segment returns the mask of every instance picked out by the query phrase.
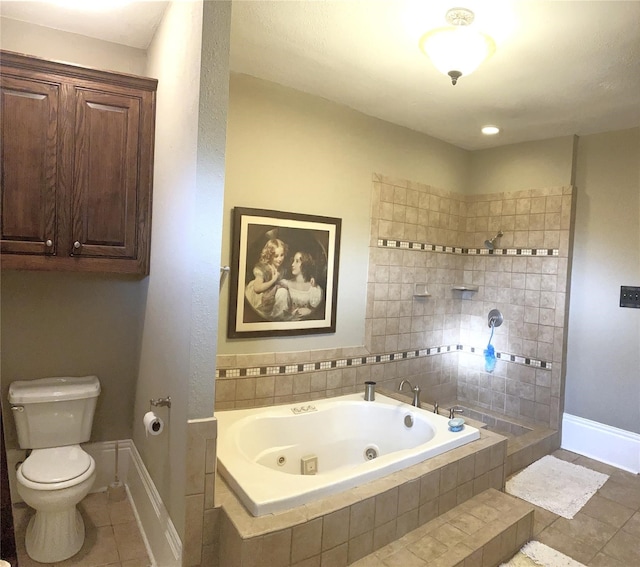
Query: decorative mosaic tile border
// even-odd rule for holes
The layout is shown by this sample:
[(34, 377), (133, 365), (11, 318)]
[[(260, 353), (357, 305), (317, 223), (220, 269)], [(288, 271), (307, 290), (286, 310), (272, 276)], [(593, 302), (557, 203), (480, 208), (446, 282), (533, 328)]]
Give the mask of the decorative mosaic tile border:
[[(506, 361), (547, 370), (552, 370), (552, 362), (548, 361), (540, 360), (529, 357), (524, 357), (519, 355), (503, 352), (496, 351), (495, 354), (498, 359)], [(482, 348), (472, 347), (464, 345), (457, 345), (457, 350), (474, 354), (483, 354), (484, 349)]]
[[(257, 367), (216, 369), (216, 378), (226, 378), (253, 377), (271, 375), (294, 374), (322, 370), (328, 370), (403, 360), (459, 351), (475, 354), (482, 354), (482, 349), (459, 344), (455, 345), (447, 345), (380, 355), (362, 356), (317, 362), (298, 364), (274, 365)], [(552, 363), (550, 362), (503, 352), (496, 352), (496, 357), (501, 360), (547, 370), (552, 370)]]
[(543, 256), (559, 256), (559, 249), (540, 249), (518, 248), (507, 248), (490, 250), (485, 248), (472, 248), (456, 247), (416, 242), (405, 241), (386, 239), (378, 239), (377, 243), (378, 247), (389, 248), (397, 248), (411, 250), (420, 250), (467, 255), (504, 255)]

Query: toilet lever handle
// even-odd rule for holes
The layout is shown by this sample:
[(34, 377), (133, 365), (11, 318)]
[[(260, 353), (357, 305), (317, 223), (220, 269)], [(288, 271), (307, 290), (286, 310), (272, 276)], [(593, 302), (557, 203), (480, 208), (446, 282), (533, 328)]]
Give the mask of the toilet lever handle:
[(11, 409), (13, 411), (22, 412), (24, 411), (24, 407), (22, 406), (13, 406), (12, 404)]

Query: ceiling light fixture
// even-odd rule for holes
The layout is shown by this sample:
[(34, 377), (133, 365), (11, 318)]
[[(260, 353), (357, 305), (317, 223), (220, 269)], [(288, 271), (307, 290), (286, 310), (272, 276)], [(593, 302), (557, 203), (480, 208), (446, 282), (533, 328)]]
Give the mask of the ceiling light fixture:
[(446, 19), (450, 26), (438, 28), (425, 34), (420, 41), (420, 46), (422, 50), (431, 60), (434, 66), (442, 73), (451, 77), (452, 84), (455, 85), (460, 77), (468, 75), (478, 68), (481, 63), (492, 55), (495, 49), (495, 43), (491, 37), (477, 30), (471, 26), (474, 19), (473, 11), (463, 8), (452, 8), (446, 12)]
[(500, 132), (500, 128), (496, 126), (492, 125), (489, 125), (482, 127), (481, 132), (485, 135), (495, 135), (499, 133)]

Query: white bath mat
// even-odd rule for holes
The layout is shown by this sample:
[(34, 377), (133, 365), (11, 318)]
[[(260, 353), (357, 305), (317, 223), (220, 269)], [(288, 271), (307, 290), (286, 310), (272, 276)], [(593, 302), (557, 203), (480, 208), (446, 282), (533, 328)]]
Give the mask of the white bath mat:
[(524, 546), (509, 562), (503, 564), (499, 567), (586, 567), (582, 564), (550, 547), (537, 541), (531, 541)]
[(608, 475), (547, 455), (529, 466), (506, 482), (506, 492), (568, 519), (572, 518), (608, 479)]

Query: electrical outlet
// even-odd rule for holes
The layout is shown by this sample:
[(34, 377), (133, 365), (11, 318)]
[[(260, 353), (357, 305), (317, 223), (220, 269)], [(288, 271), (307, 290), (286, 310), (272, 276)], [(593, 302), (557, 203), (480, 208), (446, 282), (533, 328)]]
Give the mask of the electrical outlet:
[(628, 286), (621, 286), (620, 293), (620, 307), (640, 308), (640, 287)]

